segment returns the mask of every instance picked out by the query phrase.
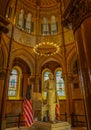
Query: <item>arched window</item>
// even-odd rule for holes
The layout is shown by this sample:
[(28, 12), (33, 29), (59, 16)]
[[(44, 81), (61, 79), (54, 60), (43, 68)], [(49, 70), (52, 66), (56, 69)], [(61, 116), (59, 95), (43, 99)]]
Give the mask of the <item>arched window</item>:
[(8, 98), (11, 99), (19, 99), (20, 97), (20, 87), (21, 83), (20, 85), (21, 81), (21, 75), (22, 77), (21, 69), (18, 67), (14, 67), (11, 72), (9, 80), (8, 94)]
[(43, 19), (43, 35), (48, 35), (49, 33), (49, 29), (48, 20), (45, 16)]
[(31, 33), (31, 22), (32, 16), (29, 12), (26, 19), (26, 23), (25, 28), (28, 33)]
[(44, 74), (43, 78), (44, 76), (44, 81), (48, 79), (49, 79), (48, 75), (50, 71), (46, 71), (45, 70)]
[[(61, 68), (57, 68), (54, 73), (55, 82), (56, 86), (57, 96), (58, 94), (59, 99), (65, 99), (66, 98), (65, 89), (64, 80), (62, 76), (62, 69)], [(42, 89), (43, 87), (45, 79), (46, 80), (49, 78), (48, 75), (51, 71), (50, 69), (45, 69), (42, 73)], [(43, 99), (46, 99), (47, 93), (42, 90), (42, 95)]]
[(21, 11), (19, 15), (18, 24), (18, 25), (20, 29), (24, 29), (24, 10), (22, 8)]
[(6, 17), (6, 18), (10, 19), (12, 15), (12, 12), (13, 10), (11, 6), (9, 6), (7, 10)]
[(61, 69), (57, 69), (55, 72), (56, 84), (57, 93), (59, 98), (59, 99), (63, 99), (66, 98), (65, 91), (64, 81), (62, 77), (62, 70)]
[[(45, 69), (42, 74), (42, 88), (43, 88), (45, 80), (49, 79), (48, 74), (52, 71), (49, 69)], [(47, 93), (45, 91), (44, 93), (42, 89), (42, 95), (43, 99), (46, 99)]]
[(51, 35), (53, 35), (57, 33), (57, 26), (55, 16), (52, 16), (51, 19)]

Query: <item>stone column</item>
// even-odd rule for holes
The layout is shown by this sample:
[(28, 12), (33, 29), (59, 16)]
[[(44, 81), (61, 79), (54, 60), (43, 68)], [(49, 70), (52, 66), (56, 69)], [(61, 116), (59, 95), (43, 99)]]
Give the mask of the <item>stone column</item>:
[(73, 105), (72, 92), (73, 79), (72, 75), (73, 77), (73, 75), (70, 74), (72, 73), (68, 73), (67, 78), (67, 90), (68, 88), (67, 92), (68, 90), (69, 103), (68, 101), (69, 105), (69, 116), (73, 111)]
[(40, 87), (39, 89), (40, 85), (40, 81), (39, 76), (41, 75), (35, 74), (37, 75), (32, 76), (34, 77), (30, 76), (30, 81), (32, 85), (33, 91), (36, 92), (40, 92)]
[(34, 92), (39, 92), (39, 77), (38, 66), (38, 62), (39, 58), (38, 60), (38, 55), (35, 55), (35, 66), (34, 79), (33, 83), (34, 89), (33, 88)]
[[(89, 71), (89, 78), (91, 78), (91, 17), (86, 18), (83, 22), (81, 26), (82, 38), (83, 39), (83, 46), (84, 46), (85, 56), (86, 56), (87, 64), (89, 70), (88, 71)], [(90, 89), (90, 92), (91, 92), (91, 89)], [(91, 87), (90, 87), (91, 88)]]
[[(87, 62), (86, 57), (86, 55), (84, 49), (83, 41), (81, 32), (81, 28), (77, 29), (77, 31), (75, 32), (75, 36), (77, 49), (78, 56), (80, 69), (80, 82), (81, 86), (80, 84), (82, 92), (82, 93), (84, 100), (85, 111), (89, 116), (91, 116), (91, 113), (89, 110), (90, 113), (88, 114), (88, 110), (90, 103), (89, 105), (90, 101), (89, 103), (89, 97), (87, 96), (91, 96), (89, 94), (90, 90), (89, 92), (90, 82), (90, 80), (88, 70), (88, 66), (86, 60)], [(91, 118), (91, 117), (89, 117), (87, 119), (88, 123), (90, 121), (89, 118)]]
[(0, 124), (0, 130), (5, 130), (6, 124), (5, 113), (6, 115), (5, 111), (6, 113), (6, 107), (8, 92), (9, 80), (10, 70), (8, 69), (4, 69), (6, 70), (2, 70), (0, 74), (0, 114), (2, 118), (1, 117)]
[(40, 17), (40, 9), (39, 5), (37, 5), (36, 10), (36, 30), (35, 28), (36, 32), (37, 35), (41, 34), (40, 29), (41, 31), (40, 26), (41, 26)]
[(0, 74), (0, 116), (1, 114), (1, 107), (3, 102), (2, 101), (3, 89), (5, 76), (5, 72), (3, 71), (1, 71)]
[(28, 84), (28, 75), (27, 74), (23, 74), (23, 79), (22, 83), (23, 81), (22, 86), (22, 91), (23, 89), (22, 93), (22, 96), (25, 97), (26, 97), (26, 92)]
[(39, 93), (41, 90), (41, 79), (39, 74), (37, 74), (36, 78), (36, 82), (37, 92)]
[(85, 107), (87, 118), (88, 130), (91, 130), (91, 100), (90, 102), (91, 96), (91, 34), (90, 36), (91, 32), (91, 0), (69, 0), (69, 3), (65, 9), (64, 14), (64, 19), (65, 19), (63, 23), (65, 24), (63, 25), (68, 27), (69, 24), (73, 25), (72, 26), (72, 30), (73, 28), (76, 44), (78, 57), (79, 61), (80, 71), (80, 82), (82, 87), (81, 89), (83, 93)]

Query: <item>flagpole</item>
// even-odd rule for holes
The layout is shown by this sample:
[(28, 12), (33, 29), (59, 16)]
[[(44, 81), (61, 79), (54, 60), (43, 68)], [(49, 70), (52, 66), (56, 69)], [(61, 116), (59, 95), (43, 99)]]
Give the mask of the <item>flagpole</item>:
[(8, 79), (10, 72), (9, 67), (10, 65), (11, 55), (13, 43), (13, 39), (14, 29), (15, 18), (17, 5), (17, 0), (15, 2), (15, 6), (13, 18), (12, 28), (11, 32), (11, 36), (9, 44), (8, 54), (7, 61), (6, 69), (4, 81), (3, 92), (2, 96), (1, 109), (1, 118), (2, 118), (0, 122), (0, 130), (5, 130), (6, 124), (5, 116), (6, 108), (6, 104), (8, 89), (8, 84), (7, 86), (9, 79), (9, 77)]

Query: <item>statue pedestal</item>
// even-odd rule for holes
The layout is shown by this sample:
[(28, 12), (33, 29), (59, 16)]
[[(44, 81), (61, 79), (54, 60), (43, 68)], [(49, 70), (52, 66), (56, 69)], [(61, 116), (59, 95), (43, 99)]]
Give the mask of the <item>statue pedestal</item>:
[(71, 125), (67, 122), (60, 122), (62, 121), (54, 123), (50, 123), (46, 122), (36, 121), (33, 126), (34, 128), (34, 130), (71, 130)]

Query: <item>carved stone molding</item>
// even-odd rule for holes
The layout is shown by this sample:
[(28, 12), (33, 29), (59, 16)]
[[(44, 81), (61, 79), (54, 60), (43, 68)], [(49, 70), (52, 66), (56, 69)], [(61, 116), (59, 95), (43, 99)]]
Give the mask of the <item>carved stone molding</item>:
[(86, 0), (74, 0), (74, 2), (71, 1), (73, 0), (70, 0), (70, 5), (69, 3), (68, 8), (65, 9), (63, 17), (64, 17), (64, 21), (63, 22), (64, 26), (66, 26), (70, 24), (72, 24), (72, 27), (75, 32), (76, 30), (86, 18), (91, 16), (91, 2), (89, 2)]
[(8, 31), (7, 25), (9, 24), (9, 20), (8, 22), (4, 17), (0, 15), (0, 34), (2, 32), (7, 33)]
[(4, 79), (6, 75), (6, 70), (4, 69), (5, 70), (0, 70), (0, 80)]
[(9, 75), (11, 72), (10, 68), (0, 68), (0, 77), (2, 75), (6, 75), (7, 70)]

